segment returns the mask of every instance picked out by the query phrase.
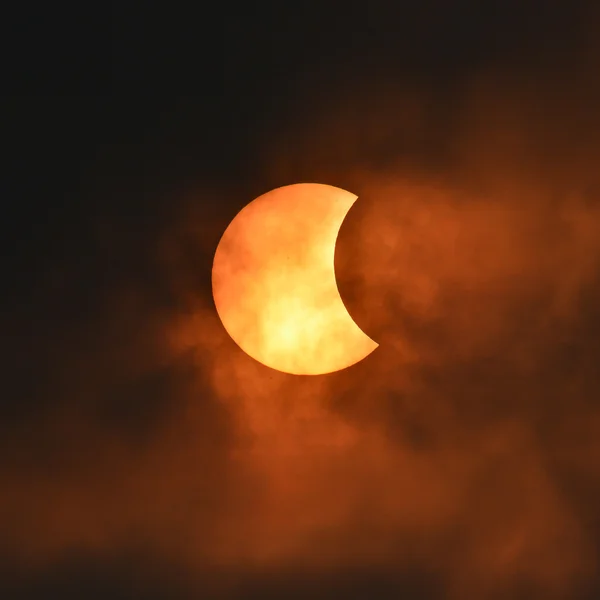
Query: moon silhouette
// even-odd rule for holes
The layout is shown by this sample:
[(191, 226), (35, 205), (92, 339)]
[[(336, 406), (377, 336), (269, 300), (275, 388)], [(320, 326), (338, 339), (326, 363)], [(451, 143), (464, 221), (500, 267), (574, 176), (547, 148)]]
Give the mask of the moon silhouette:
[(344, 369), (362, 360), (379, 346), (355, 324), (344, 304), (337, 286), (334, 264), (335, 247), (341, 225), (358, 196), (345, 190), (324, 184), (302, 183), (277, 188), (255, 199), (238, 213), (226, 229), (216, 249), (212, 272), (213, 295), (217, 312), (226, 330), (239, 347), (260, 363), (276, 370), (297, 375), (319, 375)]

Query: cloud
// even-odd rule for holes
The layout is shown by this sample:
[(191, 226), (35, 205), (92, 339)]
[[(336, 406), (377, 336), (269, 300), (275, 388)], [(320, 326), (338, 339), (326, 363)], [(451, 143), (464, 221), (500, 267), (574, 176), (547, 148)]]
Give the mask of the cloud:
[(146, 258), (153, 281), (116, 280), (85, 327), (72, 326), (37, 352), (52, 354), (46, 382), (37, 393), (46, 394), (43, 414), (23, 418), (3, 440), (1, 516), (5, 535), (0, 543), (5, 560), (33, 574), (78, 553), (111, 558), (128, 551), (149, 556), (159, 565), (178, 564), (191, 590), (207, 572), (224, 596), (241, 597), (254, 576), (269, 590), (306, 578), (337, 589), (355, 573), (366, 573), (364, 581), (386, 581), (387, 590), (426, 590), (415, 578), (433, 582), (423, 598), (572, 598), (593, 581), (598, 562), (597, 508), (600, 490), (593, 482), (600, 462), (598, 399), (600, 219), (596, 162), (600, 155), (596, 108), (597, 86), (586, 69), (564, 75), (487, 73), (462, 82), (445, 98), (453, 107), (445, 112), (425, 86), (407, 87), (366, 79), (356, 97), (323, 94), (319, 107), (268, 141), (250, 189), (309, 179), (342, 186), (361, 195), (341, 231), (337, 259), (340, 287), (354, 317), (382, 346), (362, 364), (325, 377), (292, 377), (261, 367), (234, 345), (217, 320), (208, 286), (212, 253), (221, 231), (247, 198), (231, 186), (189, 187), (177, 216), (150, 245)]

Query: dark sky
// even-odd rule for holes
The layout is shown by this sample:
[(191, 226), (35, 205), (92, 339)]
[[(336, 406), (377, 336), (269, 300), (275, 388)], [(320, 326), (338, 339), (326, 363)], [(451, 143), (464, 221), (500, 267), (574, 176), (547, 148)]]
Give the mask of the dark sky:
[[(600, 16), (591, 3), (539, 1), (314, 3), (235, 6), (225, 3), (180, 9), (119, 3), (95, 14), (87, 6), (61, 15), (55, 7), (24, 7), (9, 39), (0, 116), (4, 152), (1, 310), (3, 385), (0, 401), (0, 597), (17, 600), (102, 599), (407, 598), (413, 600), (589, 600), (600, 595), (600, 380), (596, 370), (600, 354), (600, 85)], [(341, 230), (335, 261), (341, 292), (353, 317), (381, 346), (359, 366), (320, 378), (287, 376), (253, 363), (224, 333), (212, 305), (209, 268), (223, 228), (244, 204), (276, 186), (310, 180), (343, 187), (360, 195)]]

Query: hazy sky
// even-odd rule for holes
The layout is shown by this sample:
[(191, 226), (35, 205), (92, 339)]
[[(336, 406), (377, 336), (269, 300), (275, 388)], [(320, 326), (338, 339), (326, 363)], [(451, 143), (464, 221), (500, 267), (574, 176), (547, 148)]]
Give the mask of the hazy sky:
[[(4, 386), (0, 408), (0, 596), (27, 600), (85, 598), (161, 599), (352, 598), (585, 600), (597, 597), (600, 542), (600, 380), (596, 363), (600, 357), (600, 136), (597, 19), (582, 3), (457, 3), (427, 2), (403, 9), (299, 8), (245, 15), (221, 15), (194, 32), (186, 16), (115, 14), (111, 51), (88, 47), (107, 67), (85, 78), (86, 92), (61, 96), (44, 89), (2, 99), (2, 124), (11, 150), (5, 195), (3, 270), (7, 284), (2, 306)], [(219, 236), (242, 205), (271, 188), (303, 180), (337, 185), (359, 195), (340, 232), (335, 261), (340, 288), (352, 317), (381, 346), (358, 366), (322, 377), (296, 377), (267, 369), (246, 356), (224, 332), (212, 304), (209, 269)], [(40, 71), (77, 74), (80, 62), (34, 61)], [(182, 74), (195, 93), (175, 93)], [(162, 93), (147, 93), (147, 84), (159, 84)]]

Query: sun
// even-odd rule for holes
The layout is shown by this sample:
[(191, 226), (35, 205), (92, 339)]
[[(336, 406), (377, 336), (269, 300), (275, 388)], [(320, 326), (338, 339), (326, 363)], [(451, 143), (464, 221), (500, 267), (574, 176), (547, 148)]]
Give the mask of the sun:
[(358, 197), (345, 190), (324, 184), (304, 183), (278, 188), (259, 197), (242, 209), (226, 229), (215, 252), (212, 275), (213, 293), (216, 309), (225, 328), (231, 337), (246, 353), (266, 366), (288, 373), (300, 375), (318, 375), (344, 369), (361, 360), (379, 346), (361, 330), (348, 313), (339, 293), (335, 276), (334, 259), (337, 237), (344, 218)]

